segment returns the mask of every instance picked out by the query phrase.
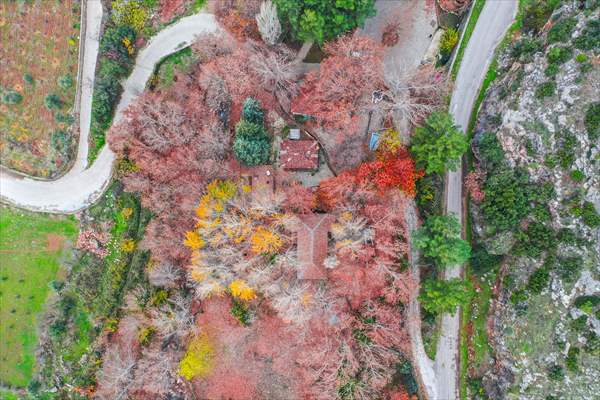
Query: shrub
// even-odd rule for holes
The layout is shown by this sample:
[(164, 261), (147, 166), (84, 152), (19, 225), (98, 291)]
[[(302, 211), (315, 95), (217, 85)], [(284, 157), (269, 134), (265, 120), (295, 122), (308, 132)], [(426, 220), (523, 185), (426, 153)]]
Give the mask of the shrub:
[(461, 225), (455, 216), (451, 215), (443, 216), (432, 216), (428, 218), (420, 229), (414, 234), (414, 242), (416, 247), (423, 251), (424, 255), (433, 259), (437, 266), (443, 267), (459, 265), (465, 262), (470, 256), (470, 247), (468, 243), (461, 239)]
[(459, 278), (454, 278), (449, 280), (443, 280), (431, 279), (423, 282), (419, 299), (424, 309), (433, 314), (449, 313), (454, 314), (457, 308), (468, 303), (473, 294), (473, 288), (470, 282)]
[(243, 104), (242, 114), (242, 118), (248, 122), (258, 125), (264, 125), (264, 113), (260, 106), (260, 103), (255, 99), (250, 97), (246, 98)]
[(567, 356), (565, 361), (567, 369), (572, 372), (577, 372), (579, 371), (578, 362), (578, 358), (580, 351), (580, 349), (576, 347), (572, 346), (569, 349)]
[(139, 32), (143, 30), (149, 13), (146, 7), (143, 3), (136, 0), (116, 0), (112, 2), (112, 20), (118, 25), (127, 25)]
[(477, 150), (482, 160), (486, 165), (486, 169), (491, 171), (496, 169), (503, 164), (504, 164), (505, 160), (504, 152), (499, 142), (495, 133), (485, 132), (478, 136), (477, 141)]
[(244, 326), (248, 326), (250, 323), (250, 317), (248, 308), (247, 304), (234, 298), (232, 301), (232, 306), (230, 311), (232, 316), (240, 322)]
[(510, 300), (513, 305), (516, 305), (520, 303), (523, 303), (528, 300), (527, 292), (523, 289), (519, 289), (514, 291), (511, 295)]
[(560, 165), (564, 170), (571, 167), (573, 163), (575, 158), (575, 154), (574, 150), (577, 143), (577, 137), (569, 132), (562, 138), (562, 142), (557, 152), (557, 155), (559, 159)]
[(572, 330), (576, 332), (577, 333), (582, 333), (586, 330), (588, 321), (588, 316), (586, 315), (582, 315), (577, 318), (572, 320), (570, 325)]
[(64, 89), (68, 89), (72, 87), (73, 85), (73, 78), (69, 75), (66, 75), (59, 77), (57, 82), (60, 87)]
[(481, 205), (484, 217), (489, 226), (498, 230), (511, 229), (519, 223), (529, 212), (529, 197), (528, 180), (527, 176), (519, 171), (516, 172), (508, 168), (504, 168), (488, 176), (484, 186), (485, 198)]
[(572, 179), (576, 182), (582, 182), (586, 177), (584, 173), (582, 171), (578, 170), (575, 170), (571, 172), (571, 179)]
[(585, 202), (583, 206), (582, 212), (582, 216), (584, 224), (593, 229), (600, 227), (600, 216), (596, 210), (594, 204), (590, 202)]
[(214, 349), (206, 334), (202, 334), (192, 339), (189, 345), (186, 353), (179, 365), (179, 375), (183, 377), (188, 381), (196, 377), (203, 377), (209, 374), (212, 369), (214, 356)]
[(573, 17), (568, 17), (562, 19), (555, 23), (549, 31), (547, 37), (547, 42), (550, 44), (558, 42), (565, 42), (571, 38), (571, 34), (573, 30), (577, 23), (577, 20)]
[(556, 64), (549, 64), (547, 68), (546, 68), (544, 72), (547, 77), (553, 77), (557, 75), (560, 70), (559, 66)]
[(531, 0), (527, 5), (523, 13), (523, 31), (537, 33), (546, 23), (555, 8), (557, 3), (556, 1), (540, 0)]
[(592, 314), (596, 306), (600, 305), (600, 296), (594, 295), (588, 296), (581, 296), (577, 297), (574, 303), (575, 306), (587, 314)]
[(241, 119), (236, 126), (235, 131), (236, 132), (233, 146), (233, 150), (236, 157), (242, 164), (249, 166), (253, 166), (267, 163), (270, 157), (271, 145), (271, 141), (269, 137), (262, 126)]
[(579, 37), (575, 38), (573, 42), (576, 48), (582, 50), (591, 50), (596, 49), (600, 47), (600, 20), (596, 19), (590, 19), (581, 33)]
[(548, 377), (552, 380), (558, 381), (559, 380), (563, 380), (565, 376), (564, 375), (564, 371), (563, 367), (556, 364), (554, 364), (548, 368)]
[(34, 80), (33, 76), (28, 73), (25, 73), (23, 76), (23, 81), (30, 85), (34, 85), (35, 84), (35, 80)]
[(576, 244), (577, 242), (577, 237), (575, 233), (572, 229), (567, 228), (564, 228), (560, 229), (557, 236), (559, 241), (562, 243), (569, 244)]
[(587, 62), (589, 58), (588, 57), (587, 55), (583, 53), (579, 53), (575, 58), (577, 62), (582, 63)]
[(457, 30), (453, 28), (447, 28), (443, 33), (440, 42), (440, 51), (444, 54), (449, 55), (457, 44), (459, 39), (459, 35)]
[(583, 264), (581, 257), (566, 257), (558, 259), (558, 266), (557, 270), (564, 282), (570, 283), (575, 282), (579, 277)]
[(67, 154), (72, 144), (72, 136), (63, 130), (58, 129), (53, 132), (51, 136), (51, 144), (54, 149), (59, 153), (63, 155)]
[(56, 122), (61, 123), (68, 125), (72, 125), (74, 121), (74, 117), (70, 114), (56, 111), (54, 114), (54, 118)]
[(549, 222), (552, 218), (552, 216), (548, 208), (545, 204), (536, 204), (533, 209), (532, 213), (534, 218), (537, 222)]
[(45, 97), (44, 102), (45, 106), (50, 110), (57, 109), (62, 109), (63, 105), (63, 103), (59, 96), (55, 94), (50, 94)]
[(9, 90), (2, 94), (1, 100), (2, 98), (2, 103), (9, 105), (13, 105), (18, 104), (23, 100), (23, 96), (19, 93), (13, 90)]
[(544, 251), (552, 249), (556, 247), (556, 237), (554, 231), (549, 227), (541, 223), (533, 222), (528, 227), (526, 231), (519, 231), (516, 236), (518, 241), (515, 247), (515, 251), (520, 254), (525, 254), (532, 258), (538, 258)]
[(512, 57), (520, 59), (524, 61), (530, 62), (534, 54), (542, 49), (542, 42), (536, 38), (524, 37), (522, 39), (516, 42), (512, 49), (511, 53)]
[(102, 37), (100, 45), (100, 52), (103, 54), (111, 54), (119, 56), (116, 61), (126, 64), (131, 56), (129, 48), (125, 44), (125, 42), (134, 43), (137, 37), (136, 31), (131, 26), (125, 25), (119, 26), (111, 26), (107, 28)]
[(586, 111), (584, 122), (587, 132), (589, 140), (593, 142), (597, 141), (600, 137), (600, 102), (596, 102), (589, 105)]
[(544, 99), (542, 98), (553, 96), (556, 90), (556, 83), (553, 81), (548, 81), (539, 85), (535, 92), (535, 96), (539, 99)]
[(153, 337), (157, 330), (153, 327), (145, 327), (139, 330), (138, 337), (139, 344), (143, 346), (147, 346), (151, 341)]
[(534, 294), (539, 294), (547, 287), (549, 283), (550, 277), (549, 271), (545, 268), (540, 268), (534, 272), (529, 278), (528, 282), (527, 287), (530, 292)]
[(550, 63), (562, 64), (571, 59), (573, 53), (573, 49), (569, 47), (562, 47), (558, 46), (550, 49), (547, 54), (547, 58)]
[(501, 262), (503, 257), (499, 255), (495, 255), (491, 254), (482, 246), (478, 246), (473, 250), (470, 260), (470, 264), (475, 274), (480, 275), (480, 276), (489, 271), (495, 269), (499, 266)]

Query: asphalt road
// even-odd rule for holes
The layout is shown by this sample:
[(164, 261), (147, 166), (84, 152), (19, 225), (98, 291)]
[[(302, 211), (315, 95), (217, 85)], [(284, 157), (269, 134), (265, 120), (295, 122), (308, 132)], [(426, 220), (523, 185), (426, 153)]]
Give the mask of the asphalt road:
[[(458, 126), (466, 131), (474, 104), (482, 83), (493, 57), (495, 49), (512, 23), (516, 14), (518, 4), (517, 0), (488, 0), (481, 13), (473, 33), (465, 51), (456, 80), (450, 106), (450, 110)], [(458, 398), (458, 384), (459, 370), (458, 355), (460, 331), (460, 312), (453, 315), (444, 314), (442, 318), (441, 334), (438, 342), (434, 369), (437, 382), (437, 400), (452, 400)], [(457, 215), (458, 221), (463, 221), (462, 198), (462, 170), (460, 167), (457, 171), (449, 172), (447, 177), (446, 198), (446, 213)], [(463, 265), (447, 268), (445, 274), (445, 279), (463, 276)]]
[[(56, 213), (73, 213), (90, 206), (100, 197), (110, 182), (115, 155), (106, 145), (92, 165), (86, 169), (88, 149), (91, 106), (95, 67), (98, 50), (98, 41), (102, 11), (99, 0), (93, 0), (88, 3), (87, 27), (84, 60), (80, 118), (81, 127), (77, 158), (72, 169), (58, 180), (46, 181), (20, 176), (4, 168), (0, 168), (0, 199), (4, 201), (28, 210)], [(201, 13), (182, 19), (158, 33), (138, 55), (134, 69), (124, 85), (124, 90), (115, 115), (114, 122), (120, 121), (123, 110), (143, 92), (157, 62), (166, 56), (192, 43), (199, 34), (206, 32), (213, 32), (219, 29), (213, 15)]]

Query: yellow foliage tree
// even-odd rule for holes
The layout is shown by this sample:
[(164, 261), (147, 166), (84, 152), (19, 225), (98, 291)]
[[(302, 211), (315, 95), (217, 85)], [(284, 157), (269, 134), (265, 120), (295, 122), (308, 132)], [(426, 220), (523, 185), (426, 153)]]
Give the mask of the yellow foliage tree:
[(204, 240), (201, 238), (197, 232), (189, 231), (187, 232), (186, 233), (186, 239), (184, 240), (184, 244), (188, 247), (193, 250), (197, 250), (203, 248), (205, 244)]
[(230, 283), (229, 288), (232, 295), (237, 298), (248, 301), (255, 299), (257, 297), (255, 291), (249, 286), (248, 286), (246, 282), (242, 280), (235, 280)]
[(205, 377), (211, 372), (213, 364), (214, 354), (214, 349), (207, 335), (204, 333), (193, 338), (189, 345), (186, 353), (180, 362), (179, 367), (179, 375), (183, 377), (188, 381), (196, 377)]
[(142, 2), (135, 0), (114, 0), (112, 3), (112, 17), (116, 24), (121, 25), (129, 25), (138, 32), (140, 32), (144, 29), (146, 21), (148, 17), (148, 10)]
[(279, 236), (275, 233), (270, 230), (261, 226), (256, 229), (251, 238), (252, 251), (258, 254), (267, 253), (276, 253), (280, 249), (283, 244), (283, 242)]

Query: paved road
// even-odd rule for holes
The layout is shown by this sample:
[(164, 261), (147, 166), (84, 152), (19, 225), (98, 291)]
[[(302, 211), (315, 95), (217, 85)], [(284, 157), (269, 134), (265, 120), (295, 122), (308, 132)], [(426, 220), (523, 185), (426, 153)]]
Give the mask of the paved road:
[[(504, 36), (506, 31), (511, 24), (516, 14), (518, 4), (517, 0), (488, 0), (483, 8), (472, 36), (465, 51), (454, 89), (450, 105), (450, 111), (454, 117), (456, 122), (463, 130), (467, 129), (472, 109), (485, 75), (493, 58), (494, 50)], [(450, 400), (458, 398), (458, 379), (459, 373), (458, 352), (460, 332), (460, 321), (458, 312), (454, 315), (444, 314), (442, 318), (441, 336), (438, 343), (434, 368), (437, 381), (437, 400)], [(462, 168), (448, 174), (447, 180), (446, 209), (447, 214), (455, 214), (462, 222)], [(463, 276), (463, 266), (456, 266), (445, 270), (445, 279)]]
[[(77, 159), (72, 169), (59, 179), (52, 181), (44, 181), (26, 178), (5, 169), (0, 169), (0, 199), (7, 202), (29, 210), (57, 213), (73, 213), (85, 208), (92, 204), (101, 196), (111, 180), (113, 163), (116, 157), (106, 145), (92, 165), (86, 170), (93, 80), (98, 47), (98, 39), (99, 23), (102, 17), (102, 9), (98, 0), (93, 0), (88, 3), (88, 23), (85, 46), (86, 52), (84, 59), (82, 95), (81, 116), (81, 129)], [(114, 121), (118, 122), (122, 117), (122, 112), (143, 91), (156, 63), (166, 56), (192, 43), (196, 36), (205, 32), (213, 32), (219, 29), (213, 15), (201, 13), (182, 19), (157, 34), (137, 56), (136, 63), (131, 75), (125, 82), (123, 94), (118, 105)]]

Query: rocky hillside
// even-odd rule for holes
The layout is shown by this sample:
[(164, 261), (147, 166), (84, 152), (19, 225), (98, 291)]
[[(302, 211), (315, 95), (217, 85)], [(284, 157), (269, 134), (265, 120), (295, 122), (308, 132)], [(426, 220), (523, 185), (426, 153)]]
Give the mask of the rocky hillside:
[(487, 327), (494, 360), (488, 360), (480, 392), (494, 398), (524, 399), (595, 398), (600, 391), (600, 339), (600, 115), (600, 9), (595, 2), (564, 1), (545, 24), (524, 31), (500, 56), (497, 79), (489, 91), (480, 112), (473, 143), (475, 159), (473, 182), (471, 209), (475, 238), (479, 245), (473, 265), (475, 272), (499, 284)]

